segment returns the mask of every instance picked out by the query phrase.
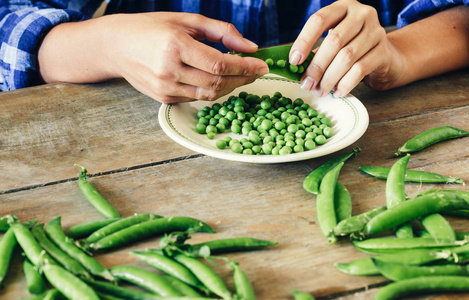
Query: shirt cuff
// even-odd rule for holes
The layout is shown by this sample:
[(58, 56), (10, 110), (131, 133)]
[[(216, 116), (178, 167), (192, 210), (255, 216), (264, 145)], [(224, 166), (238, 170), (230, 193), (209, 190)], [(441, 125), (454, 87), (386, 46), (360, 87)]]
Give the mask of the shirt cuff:
[(0, 91), (7, 91), (22, 88), (39, 84), (39, 80), (37, 56), (38, 51), (43, 38), (53, 27), (61, 23), (84, 20), (85, 18), (83, 14), (77, 11), (54, 9), (49, 9), (27, 8), (4, 15), (0, 22)]

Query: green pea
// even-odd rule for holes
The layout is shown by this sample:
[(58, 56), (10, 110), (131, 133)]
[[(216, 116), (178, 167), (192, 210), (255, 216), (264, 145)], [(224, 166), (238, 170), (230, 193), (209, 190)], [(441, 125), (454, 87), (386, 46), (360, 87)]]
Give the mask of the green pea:
[(219, 123), (219, 124), (216, 125), (217, 131), (218, 133), (222, 133), (224, 132), (226, 128), (225, 129), (225, 125)]
[(298, 66), (296, 65), (289, 65), (289, 68), (292, 73), (297, 73), (298, 71)]
[(277, 60), (276, 62), (276, 66), (277, 66), (282, 68), (286, 66), (286, 61), (284, 60)]
[(252, 150), (253, 154), (259, 154), (262, 150), (261, 146), (257, 145), (254, 145), (251, 150)]
[(264, 61), (266, 62), (268, 66), (273, 66), (274, 65), (274, 61), (270, 58), (268, 58)]
[(228, 146), (231, 148), (234, 144), (239, 143), (240, 143), (240, 141), (236, 139), (232, 139), (231, 141), (230, 139)]
[(199, 119), (206, 116), (207, 114), (204, 110), (200, 110), (197, 112), (197, 116)]
[(323, 135), (327, 138), (328, 138), (332, 137), (333, 134), (332, 129), (331, 127), (325, 127), (323, 130)]
[(326, 137), (323, 135), (318, 135), (314, 140), (318, 145), (322, 145), (326, 143)]
[(322, 119), (320, 120), (322, 124), (325, 124), (326, 126), (331, 127), (332, 126), (332, 122), (329, 118), (325, 117), (324, 118), (320, 118)]
[(311, 150), (315, 148), (316, 147), (316, 143), (311, 139), (306, 139), (308, 140), (305, 140), (304, 146), (307, 150)]
[(287, 129), (289, 131), (287, 132), (296, 133), (298, 130), (298, 126), (295, 124), (290, 124)]
[(197, 123), (195, 127), (196, 132), (200, 134), (202, 134), (206, 133), (206, 128), (207, 126), (201, 123)]
[(231, 130), (232, 132), (238, 134), (241, 132), (241, 127), (239, 125), (233, 124), (232, 123)]
[(205, 127), (207, 128), (206, 129), (205, 133), (207, 133), (211, 132), (216, 133), (218, 132), (217, 128), (213, 125), (209, 125)]
[(291, 153), (292, 151), (291, 147), (284, 145), (286, 146), (284, 146), (279, 150), (279, 154), (282, 155), (287, 155)]
[(233, 121), (235, 120), (237, 115), (232, 111), (228, 111), (226, 115), (226, 117), (229, 121)]
[(302, 138), (296, 138), (295, 141), (296, 145), (299, 145), (304, 146), (305, 140)]
[(286, 124), (284, 122), (280, 121), (278, 123), (277, 121), (274, 125), (275, 129), (277, 130), (281, 130), (285, 128), (286, 128)]
[(225, 140), (217, 140), (216, 142), (216, 146), (218, 149), (222, 149), (221, 150), (226, 148), (227, 144)]
[(293, 147), (293, 151), (296, 153), (302, 152), (304, 151), (304, 147), (301, 145), (296, 145)]
[(203, 117), (201, 118), (200, 118), (198, 123), (204, 124), (205, 125), (209, 125), (209, 118)]
[(209, 132), (206, 134), (208, 139), (213, 140), (215, 138), (216, 134), (216, 133), (213, 132)]
[(309, 108), (307, 111), (308, 115), (310, 118), (315, 117), (317, 117), (318, 114), (317, 110), (313, 108)]
[(272, 152), (273, 147), (269, 144), (268, 143), (264, 143), (261, 147), (263, 152), (266, 154), (271, 154)]
[(249, 140), (252, 144), (257, 145), (259, 145), (261, 142), (261, 140), (259, 136), (257, 135), (251, 135), (249, 136)]

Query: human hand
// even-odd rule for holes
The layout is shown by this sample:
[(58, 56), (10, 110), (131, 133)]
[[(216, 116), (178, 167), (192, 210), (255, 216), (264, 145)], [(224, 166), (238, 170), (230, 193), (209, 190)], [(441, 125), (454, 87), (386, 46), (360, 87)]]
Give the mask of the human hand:
[(345, 96), (361, 81), (365, 78), (365, 83), (375, 89), (386, 89), (392, 87), (398, 79), (401, 68), (402, 57), (387, 37), (384, 28), (380, 26), (376, 10), (369, 6), (364, 5), (354, 0), (340, 0), (328, 6), (321, 9), (310, 17), (293, 45), (290, 54), (290, 64), (301, 64), (312, 50), (314, 45), (325, 31), (330, 30), (319, 48), (314, 50), (316, 53), (311, 63), (303, 76), (301, 86), (304, 90), (311, 90), (318, 96), (323, 96), (333, 89), (335, 97)]
[(236, 87), (253, 82), (256, 78), (268, 73), (268, 66), (260, 60), (223, 53), (198, 41), (205, 39), (216, 42), (221, 42), (229, 49), (238, 52), (253, 52), (257, 50), (257, 45), (243, 38), (239, 32), (231, 24), (207, 18), (196, 14), (159, 12), (155, 13), (128, 15), (115, 15), (115, 25), (112, 30), (114, 41), (112, 47), (111, 57), (115, 64), (115, 73), (124, 78), (137, 89), (143, 93), (163, 103), (172, 103), (198, 100), (213, 100), (232, 91)]

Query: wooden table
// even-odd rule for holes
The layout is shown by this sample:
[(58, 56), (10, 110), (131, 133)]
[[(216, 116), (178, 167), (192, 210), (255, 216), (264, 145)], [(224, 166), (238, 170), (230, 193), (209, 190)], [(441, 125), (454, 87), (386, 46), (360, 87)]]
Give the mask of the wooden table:
[[(64, 228), (86, 221), (97, 220), (103, 218), (82, 196), (77, 185), (77, 163), (87, 166), (92, 176), (90, 180), (124, 217), (137, 213), (151, 212), (166, 216), (190, 216), (205, 221), (214, 227), (216, 234), (193, 234), (192, 243), (211, 239), (246, 236), (277, 241), (278, 245), (268, 250), (228, 255), (240, 264), (252, 281), (259, 299), (291, 299), (291, 289), (297, 289), (309, 292), (319, 299), (370, 299), (387, 280), (380, 276), (361, 277), (343, 274), (336, 270), (332, 263), (349, 261), (368, 255), (357, 250), (346, 238), (328, 246), (317, 224), (316, 199), (302, 188), (302, 181), (312, 170), (339, 153), (316, 159), (293, 163), (261, 165), (224, 161), (193, 152), (172, 141), (162, 131), (158, 122), (159, 103), (143, 95), (121, 80), (89, 85), (67, 84), (53, 84), (24, 89), (0, 94), (0, 215), (13, 214), (25, 221), (37, 218), (41, 223), (61, 214)], [(446, 125), (469, 129), (469, 70), (463, 70), (384, 92), (375, 92), (361, 84), (351, 92), (367, 107), (371, 123), (364, 136), (341, 153), (359, 146), (363, 151), (343, 167), (339, 179), (351, 192), (354, 215), (385, 204), (385, 182), (364, 175), (357, 168), (364, 165), (390, 166), (396, 161), (391, 156), (398, 147), (411, 137), (430, 128)], [(469, 183), (469, 137), (439, 144), (412, 156), (408, 168), (460, 177)], [(97, 255), (98, 259), (108, 267), (120, 264), (130, 264), (149, 268), (127, 253), (132, 250), (159, 246), (156, 238), (127, 247)], [(18, 255), (0, 294), (1, 299), (19, 299), (27, 294)], [(469, 190), (465, 185), (406, 184), (406, 191), (411, 197), (422, 191), (435, 188)], [(448, 218), (456, 230), (469, 230), (469, 221), (459, 218)], [(420, 299), (466, 299), (469, 294), (424, 296)], [(216, 269), (232, 287), (229, 269), (219, 264)]]

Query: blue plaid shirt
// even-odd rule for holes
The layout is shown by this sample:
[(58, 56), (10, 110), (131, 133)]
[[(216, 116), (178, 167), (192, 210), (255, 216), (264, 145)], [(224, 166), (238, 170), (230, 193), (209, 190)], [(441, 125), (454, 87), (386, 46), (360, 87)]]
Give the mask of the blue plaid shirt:
[[(0, 91), (12, 90), (39, 84), (37, 53), (42, 39), (52, 27), (64, 22), (74, 22), (89, 19), (101, 4), (103, 0), (52, 0), (36, 1), (14, 0), (10, 1), (0, 0)], [(146, 1), (124, 0), (109, 0), (107, 13), (125, 12), (162, 11), (175, 11), (199, 13), (209, 17), (233, 23), (244, 36), (263, 46), (268, 46), (293, 41), (304, 23), (310, 15), (323, 6), (330, 4), (334, 0), (302, 0), (288, 1), (288, 7), (281, 7), (283, 1), (269, 0), (165, 0)], [(403, 26), (420, 18), (426, 17), (451, 5), (462, 4), (469, 5), (469, 0), (415, 0), (399, 15), (398, 26)], [(382, 19), (389, 14), (388, 8), (394, 2), (391, 0), (370, 0), (380, 11)], [(288, 18), (298, 21), (293, 27), (289, 21), (288, 28), (283, 28), (287, 24), (279, 24), (279, 18), (284, 14), (290, 13), (295, 9), (295, 18)]]

